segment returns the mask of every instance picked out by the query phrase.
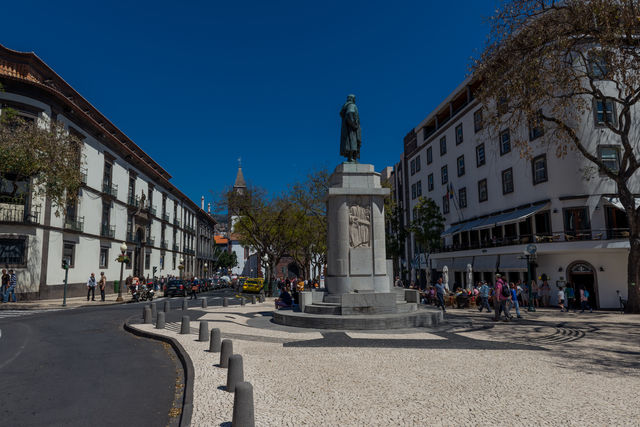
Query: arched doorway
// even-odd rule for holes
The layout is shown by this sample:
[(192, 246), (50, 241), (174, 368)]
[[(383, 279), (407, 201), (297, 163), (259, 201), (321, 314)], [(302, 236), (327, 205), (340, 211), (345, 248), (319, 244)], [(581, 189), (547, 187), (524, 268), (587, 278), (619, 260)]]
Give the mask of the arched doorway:
[(573, 285), (575, 291), (576, 303), (578, 306), (580, 303), (579, 289), (585, 289), (589, 292), (588, 303), (593, 308), (599, 308), (597, 303), (598, 299), (597, 294), (598, 290), (597, 283), (597, 279), (594, 267), (589, 263), (585, 261), (574, 261), (567, 269), (569, 282)]

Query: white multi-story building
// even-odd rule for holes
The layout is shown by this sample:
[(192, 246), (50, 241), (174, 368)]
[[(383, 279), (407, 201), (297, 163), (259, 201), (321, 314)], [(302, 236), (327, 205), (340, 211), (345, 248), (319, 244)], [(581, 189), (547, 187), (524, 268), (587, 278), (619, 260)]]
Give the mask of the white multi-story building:
[[(215, 221), (170, 182), (171, 176), (147, 154), (34, 54), (17, 52), (0, 46), (0, 81), (5, 89), (0, 94), (0, 114), (9, 107), (27, 119), (43, 124), (56, 119), (82, 140), (82, 168), (84, 182), (76, 204), (65, 207), (62, 215), (57, 216), (49, 198), (36, 198), (31, 191), (32, 182), (25, 182), (20, 196), (10, 198), (0, 193), (0, 266), (15, 269), (18, 277), (18, 294), (23, 298), (55, 298), (62, 294), (65, 271), (62, 267), (63, 258), (69, 262), (67, 295), (84, 294), (86, 282), (91, 272), (106, 272), (109, 292), (113, 290), (113, 281), (120, 278), (120, 263), (116, 261), (124, 241), (130, 262), (124, 266), (124, 278), (130, 275), (142, 277), (180, 275), (179, 265), (183, 263), (185, 277), (199, 274), (213, 244), (211, 238)], [(196, 245), (204, 254), (196, 265)], [(197, 227), (201, 230), (198, 242), (196, 235)]]
[[(542, 128), (520, 129), (505, 128), (497, 136), (488, 136), (483, 119), (487, 113), (473, 96), (478, 83), (468, 78), (430, 114), (404, 137), (404, 153), (392, 176), (395, 196), (402, 210), (401, 226), (407, 226), (413, 218), (413, 209), (421, 196), (433, 199), (439, 206), (446, 220), (442, 249), (425, 260), (411, 235), (407, 239), (404, 256), (399, 260), (407, 280), (424, 280), (426, 270), (437, 276), (448, 270), (449, 286), (469, 286), (469, 266), (474, 281), (483, 280), (493, 281), (496, 271), (505, 274), (510, 281), (527, 279), (528, 263), (524, 255), (529, 245), (535, 245), (536, 259), (532, 263), (532, 277), (548, 277), (554, 301), (556, 287), (568, 281), (589, 290), (592, 306), (602, 308), (619, 307), (618, 293), (624, 298), (627, 292), (628, 225), (625, 214), (616, 198), (616, 184), (602, 175), (588, 175), (589, 162), (574, 151), (562, 158), (556, 157), (556, 146)], [(599, 107), (582, 116), (581, 137), (588, 147), (616, 167), (620, 151), (619, 145), (602, 123), (603, 109)], [(517, 132), (527, 132), (533, 155), (524, 158), (512, 142)]]

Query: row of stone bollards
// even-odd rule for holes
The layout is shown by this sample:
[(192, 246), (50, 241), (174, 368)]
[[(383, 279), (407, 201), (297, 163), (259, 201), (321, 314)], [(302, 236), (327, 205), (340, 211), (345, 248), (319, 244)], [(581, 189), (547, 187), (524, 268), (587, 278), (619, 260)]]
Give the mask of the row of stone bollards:
[[(209, 333), (207, 321), (200, 321), (198, 341), (203, 342), (209, 341), (209, 353), (220, 353), (219, 367), (227, 369), (227, 378), (226, 391), (234, 394), (234, 403), (232, 419), (232, 425), (240, 427), (255, 427), (253, 391), (252, 383), (244, 381), (243, 362), (242, 356), (238, 354), (233, 354), (233, 342), (229, 339), (221, 339), (220, 329), (214, 328)], [(145, 306), (143, 312), (144, 324), (151, 324), (153, 319), (156, 318), (156, 329), (165, 329), (166, 312), (170, 311), (169, 301), (164, 301), (164, 311), (157, 312), (156, 302)], [(180, 334), (190, 334), (190, 316), (182, 316)], [(254, 294), (251, 299), (251, 303), (264, 302), (264, 295), (260, 295), (257, 299)], [(223, 307), (229, 307), (229, 300), (225, 297), (223, 301)], [(183, 300), (182, 310), (188, 310), (187, 300)], [(206, 308), (207, 300), (202, 298), (202, 308)], [(240, 305), (245, 305), (244, 296), (240, 301)]]

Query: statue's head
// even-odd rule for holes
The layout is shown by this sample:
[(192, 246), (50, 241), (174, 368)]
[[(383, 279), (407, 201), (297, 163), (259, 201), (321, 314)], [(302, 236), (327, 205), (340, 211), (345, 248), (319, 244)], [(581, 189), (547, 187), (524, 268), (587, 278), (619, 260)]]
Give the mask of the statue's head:
[(348, 95), (347, 96), (347, 102), (351, 102), (355, 103), (355, 95), (351, 94), (350, 94)]

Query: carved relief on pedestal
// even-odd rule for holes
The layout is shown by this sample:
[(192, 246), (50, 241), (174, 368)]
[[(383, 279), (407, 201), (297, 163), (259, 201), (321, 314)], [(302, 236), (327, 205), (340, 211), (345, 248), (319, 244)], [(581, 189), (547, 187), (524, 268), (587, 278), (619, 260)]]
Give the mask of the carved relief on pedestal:
[(367, 248), (371, 246), (371, 207), (366, 205), (360, 197), (352, 201), (349, 205), (349, 233), (350, 247), (355, 248)]

